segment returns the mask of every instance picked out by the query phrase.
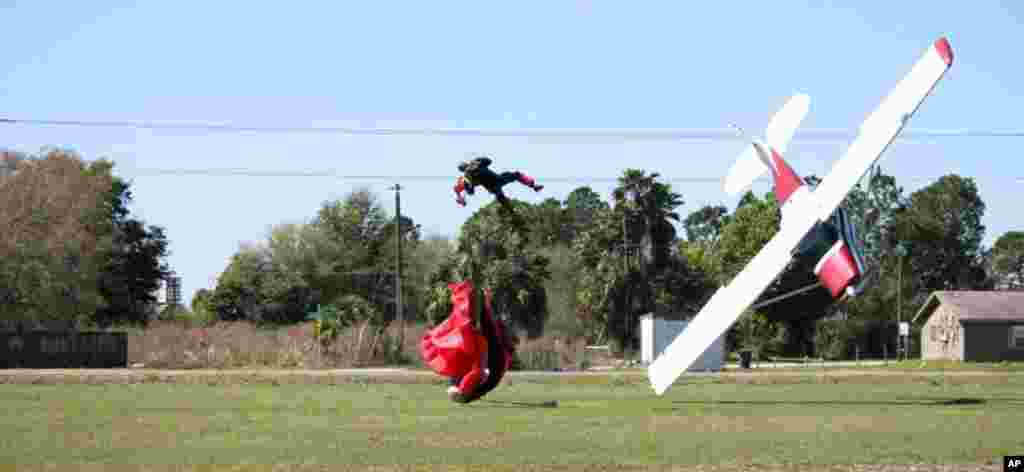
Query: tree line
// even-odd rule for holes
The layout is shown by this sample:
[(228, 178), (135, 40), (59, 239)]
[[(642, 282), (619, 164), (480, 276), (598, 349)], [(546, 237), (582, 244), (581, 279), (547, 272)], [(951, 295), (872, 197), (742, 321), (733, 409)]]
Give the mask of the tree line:
[(113, 162), (102, 159), (86, 163), (75, 152), (59, 149), (46, 149), (36, 155), (8, 151), (0, 152), (0, 319), (24, 321), (63, 321), (88, 326), (102, 326), (117, 323), (140, 323), (154, 316), (156, 291), (168, 273), (166, 262), (168, 241), (162, 227), (150, 225), (132, 215), (129, 208), (132, 198), (131, 184), (113, 175)]
[[(780, 213), (773, 194), (746, 193), (732, 212), (723, 206), (704, 206), (683, 217), (676, 210), (685, 204), (683, 196), (653, 173), (640, 169), (626, 169), (607, 200), (587, 185), (576, 188), (562, 199), (548, 198), (536, 204), (512, 201), (526, 227), (516, 227), (493, 201), (468, 217), (453, 241), (437, 236), (423, 240), (411, 218), (403, 218), (401, 233), (409, 255), (403, 268), (404, 312), (409, 319), (437, 323), (451, 311), (447, 283), (471, 277), (495, 290), (495, 311), (529, 338), (549, 333), (612, 344), (617, 350), (638, 349), (638, 319), (646, 313), (682, 318), (695, 315), (715, 290), (735, 276), (779, 229)], [(809, 353), (842, 343), (855, 333), (826, 332), (854, 321), (893, 321), (899, 296), (907, 320), (934, 290), (1023, 289), (1024, 233), (1009, 231), (990, 248), (983, 247), (985, 206), (972, 179), (950, 174), (909, 195), (892, 176), (876, 169), (853, 190), (843, 203), (863, 240), (869, 280), (868, 291), (848, 303), (833, 305), (824, 316), (848, 321), (838, 325), (810, 321), (770, 322), (764, 314), (772, 305), (746, 316), (728, 333), (732, 345), (746, 344), (781, 354)], [(292, 315), (271, 319), (298, 320), (315, 302), (335, 306), (360, 304), (379, 326), (394, 320), (394, 217), (365, 189), (338, 201), (325, 203), (310, 224), (275, 227), (267, 241), (241, 250), (213, 290), (201, 293), (201, 305), (216, 318), (267, 320), (265, 312), (290, 306)], [(779, 280), (768, 291), (785, 292), (799, 287), (782, 285), (803, 281)], [(342, 325), (359, 319), (336, 309)]]
[[(608, 199), (584, 185), (560, 199), (549, 198), (536, 204), (512, 201), (527, 226), (513, 227), (494, 202), (469, 215), (455, 238), (422, 234), (412, 215), (396, 220), (379, 196), (364, 188), (322, 204), (302, 223), (275, 224), (260, 242), (242, 244), (212, 288), (198, 290), (188, 307), (176, 313), (153, 313), (153, 293), (166, 273), (167, 239), (161, 227), (146, 224), (129, 213), (130, 184), (112, 175), (113, 163), (104, 159), (87, 163), (70, 151), (48, 150), (34, 156), (4, 152), (0, 176), (0, 228), (0, 313), (6, 318), (62, 318), (103, 324), (147, 321), (159, 316), (188, 317), (205, 321), (246, 320), (264, 324), (298, 323), (316, 317), (330, 333), (361, 322), (379, 331), (398, 316), (396, 236), (402, 238), (402, 311), (407, 321), (432, 323), (444, 318), (450, 310), (447, 283), (471, 276), (495, 290), (495, 311), (528, 338), (554, 334), (614, 345), (618, 351), (638, 348), (638, 317), (647, 313), (683, 318), (694, 315), (716, 289), (732, 279), (778, 230), (780, 214), (773, 195), (747, 192), (733, 211), (723, 206), (704, 206), (684, 216), (677, 212), (686, 203), (682, 193), (646, 169), (625, 169)], [(985, 206), (974, 180), (951, 173), (908, 195), (892, 176), (876, 169), (843, 202), (863, 241), (870, 285), (862, 296), (830, 308), (829, 317), (846, 320), (893, 320), (898, 300), (907, 320), (934, 290), (1024, 289), (1024, 232), (1008, 231), (990, 247), (983, 247)], [(743, 317), (729, 333), (731, 345), (756, 343), (761, 349), (784, 354), (826, 349), (843, 341), (834, 324), (803, 322), (774, 323), (756, 311)], [(781, 280), (768, 290), (789, 290)]]

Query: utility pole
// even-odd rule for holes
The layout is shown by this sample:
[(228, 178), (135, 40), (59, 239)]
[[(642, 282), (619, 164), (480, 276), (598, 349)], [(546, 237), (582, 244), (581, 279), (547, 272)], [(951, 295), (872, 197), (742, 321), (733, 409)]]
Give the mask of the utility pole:
[(623, 213), (623, 245), (622, 245), (624, 265), (624, 271), (628, 273), (630, 266), (630, 242), (628, 238), (628, 214), (625, 210)]
[(902, 290), (903, 258), (906, 251), (901, 242), (897, 247), (898, 263), (898, 289), (897, 312), (898, 341), (897, 348), (898, 355), (903, 353), (903, 339), (901, 323), (902, 317), (901, 313), (902, 309)]
[(396, 233), (396, 268), (395, 272), (396, 276), (396, 316), (399, 322), (400, 328), (398, 348), (401, 349), (404, 344), (405, 325), (404, 318), (401, 287), (402, 283), (402, 238), (401, 217), (400, 194), (402, 187), (397, 183), (389, 189), (395, 191)]
[[(628, 274), (633, 268), (633, 263), (634, 251), (636, 251), (636, 256), (640, 264), (644, 263), (641, 251), (642, 243), (638, 244), (631, 243), (628, 232), (630, 217), (634, 214), (627, 203), (623, 208), (623, 217), (622, 221), (623, 239), (620, 249), (623, 260), (623, 266), (624, 274)], [(634, 297), (636, 296), (632, 287), (624, 287), (622, 294), (622, 306), (625, 311), (623, 315), (623, 320), (625, 324), (625, 336), (628, 342), (628, 346), (632, 348), (634, 338), (636, 329), (635, 322), (636, 318), (633, 313)], [(631, 191), (626, 195), (635, 201), (636, 197), (635, 193)]]

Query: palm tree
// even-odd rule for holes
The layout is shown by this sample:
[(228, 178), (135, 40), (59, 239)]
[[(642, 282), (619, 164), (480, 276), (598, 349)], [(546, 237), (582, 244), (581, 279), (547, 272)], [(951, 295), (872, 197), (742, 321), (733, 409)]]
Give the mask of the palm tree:
[[(672, 192), (670, 185), (655, 181), (661, 175), (655, 172), (647, 176), (645, 171), (637, 169), (627, 169), (618, 180), (619, 184), (613, 192), (617, 207), (621, 205), (626, 212), (625, 219), (630, 213), (641, 218), (642, 233), (630, 231), (632, 235), (643, 234), (644, 266), (651, 265), (657, 269), (664, 267), (667, 262), (670, 246), (675, 237), (675, 229), (669, 220), (679, 222), (681, 218), (675, 209), (684, 203), (681, 194)], [(628, 229), (632, 229), (634, 225), (628, 225)]]
[(617, 210), (622, 209), (625, 250), (639, 238), (642, 251), (639, 278), (626, 274), (622, 294), (627, 298), (618, 305), (625, 309), (626, 337), (628, 345), (633, 343), (635, 322), (633, 306), (634, 297), (641, 302), (641, 313), (654, 312), (654, 292), (650, 275), (659, 273), (669, 265), (671, 245), (675, 238), (675, 229), (669, 220), (680, 221), (680, 215), (674, 210), (683, 204), (682, 196), (672, 191), (669, 185), (657, 181), (659, 173), (647, 175), (645, 171), (638, 169), (626, 169), (613, 192)]

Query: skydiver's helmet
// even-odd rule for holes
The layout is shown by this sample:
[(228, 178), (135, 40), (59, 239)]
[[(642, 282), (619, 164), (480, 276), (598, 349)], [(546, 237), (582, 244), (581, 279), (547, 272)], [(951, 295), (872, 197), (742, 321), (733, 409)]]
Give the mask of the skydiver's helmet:
[(461, 172), (465, 172), (468, 167), (468, 163), (467, 162), (463, 162), (458, 165), (458, 170)]

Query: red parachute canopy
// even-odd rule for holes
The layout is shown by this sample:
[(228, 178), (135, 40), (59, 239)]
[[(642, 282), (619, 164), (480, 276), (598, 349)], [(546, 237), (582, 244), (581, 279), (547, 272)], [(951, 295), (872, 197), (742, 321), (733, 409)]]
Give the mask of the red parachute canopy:
[(446, 377), (461, 377), (471, 371), (480, 361), (482, 352), (487, 348), (485, 339), (473, 326), (473, 315), (471, 311), (471, 302), (473, 294), (473, 283), (469, 280), (457, 283), (450, 283), (448, 286), (452, 293), (452, 313), (442, 323), (426, 332), (420, 342), (420, 356), (434, 372)]

